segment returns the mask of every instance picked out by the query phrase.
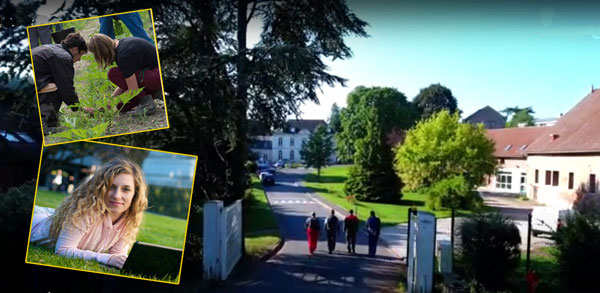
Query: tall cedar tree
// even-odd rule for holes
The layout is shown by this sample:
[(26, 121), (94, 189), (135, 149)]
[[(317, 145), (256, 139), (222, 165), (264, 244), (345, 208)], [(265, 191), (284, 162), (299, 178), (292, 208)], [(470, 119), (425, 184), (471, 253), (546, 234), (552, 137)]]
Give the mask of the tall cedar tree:
[(331, 136), (328, 133), (325, 125), (319, 125), (310, 136), (307, 141), (303, 142), (300, 154), (305, 162), (306, 167), (312, 167), (317, 168), (317, 175), (320, 177), (321, 168), (327, 165), (330, 157), (333, 151), (333, 145)]
[[(418, 116), (416, 110), (412, 104), (408, 102), (406, 96), (402, 93), (393, 88), (379, 87), (369, 87), (359, 86), (350, 93), (347, 98), (347, 107), (341, 111), (341, 131), (336, 134), (336, 138), (338, 157), (344, 162), (352, 162), (356, 150), (355, 146), (358, 140), (365, 137), (367, 132), (366, 127), (365, 113), (375, 108), (378, 122), (383, 135), (387, 136), (393, 133), (409, 129), (414, 123)], [(386, 138), (384, 144), (388, 143)]]
[(421, 118), (425, 119), (442, 110), (445, 109), (452, 113), (458, 112), (457, 101), (450, 89), (447, 88), (438, 83), (439, 84), (433, 84), (420, 90), (419, 94), (414, 98), (413, 102), (421, 113)]
[(401, 182), (394, 172), (393, 167), (393, 156), (391, 148), (386, 142), (386, 137), (379, 121), (378, 111), (373, 107), (367, 111), (363, 111), (366, 135), (356, 141), (356, 151), (354, 155), (354, 164), (350, 169), (348, 178), (344, 185), (344, 193), (352, 195), (358, 200), (388, 202), (400, 200), (402, 196), (400, 192), (401, 186)]
[(333, 133), (337, 133), (341, 131), (341, 115), (339, 106), (335, 103), (334, 102), (331, 108), (331, 112), (328, 121), (329, 126)]

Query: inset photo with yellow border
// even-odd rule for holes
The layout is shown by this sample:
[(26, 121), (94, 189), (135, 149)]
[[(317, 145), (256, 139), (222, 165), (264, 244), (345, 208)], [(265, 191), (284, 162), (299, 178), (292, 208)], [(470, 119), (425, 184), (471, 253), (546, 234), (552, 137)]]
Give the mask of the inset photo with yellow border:
[(142, 10), (47, 24), (40, 24), (27, 27), (32, 64), (44, 141), (44, 145), (48, 145), (169, 128), (169, 126), (153, 19), (151, 9)]
[(95, 142), (84, 141), (44, 147), (41, 156), (25, 263), (84, 271), (175, 284), (179, 284), (180, 279), (197, 157), (188, 155)]

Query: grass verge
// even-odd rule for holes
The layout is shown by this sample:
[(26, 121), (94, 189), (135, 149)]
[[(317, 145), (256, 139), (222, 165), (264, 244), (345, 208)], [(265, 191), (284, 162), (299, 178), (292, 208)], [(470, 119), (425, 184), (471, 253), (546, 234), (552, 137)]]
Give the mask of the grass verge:
[[(177, 248), (183, 248), (185, 235), (186, 220), (146, 212), (139, 229), (139, 233), (136, 240), (146, 242)], [(159, 280), (167, 282), (177, 282), (179, 278), (166, 278), (150, 276), (143, 276), (127, 274), (123, 274), (119, 270), (105, 266), (95, 261), (86, 261), (82, 259), (73, 259), (60, 256), (55, 254), (53, 250), (47, 247), (41, 246), (30, 245), (27, 255), (27, 262), (54, 266), (71, 268), (81, 270), (105, 273)], [(36, 205), (53, 208), (57, 208), (64, 198), (66, 194), (55, 192), (38, 190), (36, 198)]]
[(253, 175), (251, 188), (246, 210), (245, 232), (245, 238), (246, 250), (249, 256), (253, 258), (260, 258), (271, 250), (280, 240), (278, 225), (274, 214), (270, 207), (259, 179)]
[[(426, 197), (424, 194), (407, 192), (403, 193), (401, 201), (397, 204), (378, 203), (361, 201), (357, 200), (355, 205), (346, 199), (346, 195), (343, 190), (344, 182), (351, 166), (345, 165), (340, 166), (333, 166), (322, 169), (320, 178), (317, 178), (316, 171), (306, 176), (304, 180), (304, 185), (311, 188), (318, 194), (327, 200), (347, 210), (353, 209), (362, 220), (368, 218), (369, 213), (372, 209), (380, 219), (383, 225), (394, 225), (407, 222), (408, 209), (415, 206), (418, 210), (431, 212), (435, 214), (436, 218), (446, 218), (451, 216), (451, 210), (432, 210), (426, 206), (425, 201)], [(471, 213), (468, 211), (459, 211), (463, 213)]]

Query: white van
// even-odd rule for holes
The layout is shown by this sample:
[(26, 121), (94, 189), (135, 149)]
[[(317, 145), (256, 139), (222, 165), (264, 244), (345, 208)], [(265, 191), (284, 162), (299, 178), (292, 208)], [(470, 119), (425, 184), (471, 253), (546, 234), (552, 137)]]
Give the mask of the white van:
[(571, 209), (561, 209), (554, 207), (543, 206), (533, 207), (532, 214), (532, 232), (533, 236), (537, 236), (541, 234), (548, 234), (550, 235), (564, 225), (565, 219), (572, 211)]

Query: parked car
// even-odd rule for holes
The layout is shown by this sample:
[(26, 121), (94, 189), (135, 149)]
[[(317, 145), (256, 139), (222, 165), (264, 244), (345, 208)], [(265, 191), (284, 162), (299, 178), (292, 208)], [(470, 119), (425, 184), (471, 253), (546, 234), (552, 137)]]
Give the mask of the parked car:
[(541, 234), (545, 234), (552, 235), (552, 233), (564, 226), (566, 217), (573, 212), (573, 210), (567, 209), (561, 209), (553, 207), (543, 206), (534, 207), (532, 211), (532, 232), (533, 236), (537, 236)]
[(270, 173), (271, 175), (275, 175), (276, 171), (276, 168), (274, 167), (270, 167), (266, 169), (266, 172)]
[(281, 160), (277, 161), (275, 164), (275, 168), (284, 168), (285, 166), (285, 161)]
[(275, 179), (274, 175), (268, 172), (261, 172), (259, 176), (260, 180), (263, 185), (274, 185), (275, 183)]

